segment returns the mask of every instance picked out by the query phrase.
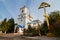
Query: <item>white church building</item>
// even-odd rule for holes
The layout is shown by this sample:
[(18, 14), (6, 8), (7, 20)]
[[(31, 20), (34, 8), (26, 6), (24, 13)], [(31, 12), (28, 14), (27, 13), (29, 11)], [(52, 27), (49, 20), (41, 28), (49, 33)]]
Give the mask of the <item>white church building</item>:
[(26, 29), (28, 29), (28, 25), (32, 25), (30, 26), (37, 28), (38, 24), (39, 23), (37, 23), (38, 21), (41, 26), (41, 22), (37, 19), (38, 20), (32, 20), (33, 18), (29, 13), (28, 8), (26, 6), (22, 6), (24, 7), (20, 8), (20, 14), (18, 16), (18, 22), (16, 26), (15, 25), (15, 30), (18, 26), (18, 31), (17, 32), (21, 34), (23, 34), (23, 30)]

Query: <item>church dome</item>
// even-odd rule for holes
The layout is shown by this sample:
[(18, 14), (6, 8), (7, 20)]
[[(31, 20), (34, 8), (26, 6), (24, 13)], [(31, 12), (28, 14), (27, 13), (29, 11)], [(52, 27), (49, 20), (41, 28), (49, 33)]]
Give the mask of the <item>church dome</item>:
[(29, 18), (34, 18), (30, 15), (29, 13)]

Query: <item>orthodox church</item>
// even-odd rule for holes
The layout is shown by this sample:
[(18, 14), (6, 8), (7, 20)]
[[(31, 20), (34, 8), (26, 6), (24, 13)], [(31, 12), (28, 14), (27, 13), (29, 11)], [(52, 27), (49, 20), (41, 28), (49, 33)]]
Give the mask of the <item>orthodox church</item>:
[[(41, 22), (39, 20), (32, 20), (34, 18), (29, 14), (28, 8), (25, 6), (22, 7), (22, 8), (20, 8), (20, 14), (18, 15), (18, 22), (17, 25), (15, 26), (15, 29), (18, 28), (18, 31), (17, 31), (18, 33), (23, 34), (23, 31), (24, 29), (28, 29), (28, 25), (31, 25), (33, 27), (37, 28), (38, 24), (39, 23), (41, 25)], [(38, 23), (37, 22), (38, 22)]]

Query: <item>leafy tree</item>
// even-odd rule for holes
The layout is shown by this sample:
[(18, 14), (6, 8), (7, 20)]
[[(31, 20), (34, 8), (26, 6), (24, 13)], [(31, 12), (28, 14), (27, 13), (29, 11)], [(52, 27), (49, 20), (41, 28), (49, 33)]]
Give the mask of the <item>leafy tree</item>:
[(38, 34), (37, 30), (34, 28), (32, 28), (29, 24), (28, 26), (28, 30), (24, 30), (24, 35), (29, 36), (37, 36)]
[(53, 13), (52, 11), (50, 15), (49, 13), (49, 21), (50, 25), (53, 25), (59, 18), (60, 20), (60, 12), (58, 11), (54, 11)]
[[(60, 36), (60, 11), (54, 11), (54, 12), (52, 12), (49, 15), (50, 32), (56, 35), (56, 36)], [(47, 32), (48, 30), (47, 30), (48, 28), (47, 28), (47, 25), (46, 22), (44, 21), (44, 23), (42, 24), (43, 27), (42, 27), (42, 31), (43, 31), (43, 29), (45, 29), (44, 33), (46, 31)], [(47, 29), (45, 29), (46, 27)], [(47, 31), (46, 31), (47, 30)]]
[(44, 24), (43, 22), (40, 29), (41, 31), (41, 35), (46, 35), (47, 32), (48, 34), (48, 29), (46, 21), (44, 21)]
[(2, 22), (0, 26), (0, 30), (4, 33), (7, 33), (5, 32), (10, 33), (14, 31), (14, 19), (12, 18), (7, 21), (6, 17)]
[(49, 19), (50, 23), (51, 27), (50, 25), (51, 29), (51, 32), (55, 34), (56, 36), (60, 36), (60, 11), (54, 11), (56, 12), (51, 12)]

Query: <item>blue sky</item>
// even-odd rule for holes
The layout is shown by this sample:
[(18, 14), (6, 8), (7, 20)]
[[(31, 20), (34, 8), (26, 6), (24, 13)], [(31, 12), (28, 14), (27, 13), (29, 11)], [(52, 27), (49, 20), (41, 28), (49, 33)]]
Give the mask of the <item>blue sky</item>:
[(60, 0), (0, 0), (0, 20), (4, 19), (5, 18), (9, 19), (9, 18), (13, 17), (16, 23), (18, 20), (17, 20), (19, 13), (20, 15), (20, 8), (24, 6), (25, 4), (28, 9), (31, 16), (32, 15), (33, 16), (33, 20), (38, 19), (43, 22), (43, 20), (46, 18), (43, 17), (43, 13), (44, 13), (43, 9), (38, 10), (38, 6), (43, 2), (46, 2), (50, 4), (52, 6), (48, 8), (46, 8), (47, 10), (46, 9), (47, 13), (48, 14), (53, 11), (60, 10), (60, 6), (59, 3), (60, 5)]

